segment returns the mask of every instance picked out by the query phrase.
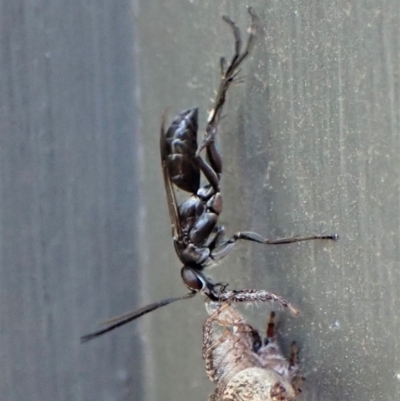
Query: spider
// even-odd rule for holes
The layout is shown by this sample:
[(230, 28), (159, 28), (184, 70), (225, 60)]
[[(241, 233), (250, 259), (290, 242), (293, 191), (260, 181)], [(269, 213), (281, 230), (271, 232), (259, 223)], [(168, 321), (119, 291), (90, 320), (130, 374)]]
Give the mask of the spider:
[(293, 401), (301, 391), (299, 387), (304, 378), (298, 375), (298, 349), (294, 341), (292, 344), (289, 359), (284, 356), (278, 343), (275, 322), (275, 313), (271, 312), (267, 325), (265, 339), (261, 338), (259, 332), (246, 322), (243, 316), (228, 302), (222, 302), (207, 301), (206, 306), (209, 316), (204, 323), (203, 332), (203, 357), (208, 377), (216, 384), (216, 388), (207, 401)]

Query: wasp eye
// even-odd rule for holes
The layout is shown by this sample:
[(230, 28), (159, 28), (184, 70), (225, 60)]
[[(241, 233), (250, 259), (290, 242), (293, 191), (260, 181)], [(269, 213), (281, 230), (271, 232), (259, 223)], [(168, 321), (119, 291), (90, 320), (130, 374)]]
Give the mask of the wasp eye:
[(205, 281), (201, 278), (197, 272), (191, 268), (187, 266), (183, 266), (181, 270), (181, 276), (185, 285), (191, 290), (195, 291), (199, 291), (203, 290), (206, 286), (206, 285)]

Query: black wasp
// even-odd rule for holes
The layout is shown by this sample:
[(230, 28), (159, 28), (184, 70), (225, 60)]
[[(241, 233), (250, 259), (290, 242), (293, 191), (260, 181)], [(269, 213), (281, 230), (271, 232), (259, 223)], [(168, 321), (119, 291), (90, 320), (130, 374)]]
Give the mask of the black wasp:
[[(228, 239), (224, 239), (224, 227), (218, 224), (218, 218), (222, 211), (222, 196), (220, 190), (222, 167), (221, 157), (215, 145), (217, 130), (229, 86), (238, 80), (239, 67), (252, 49), (256, 36), (256, 16), (252, 8), (247, 8), (251, 18), (248, 40), (243, 51), (240, 31), (236, 24), (228, 17), (224, 15), (223, 20), (229, 25), (233, 32), (235, 43), (235, 53), (228, 65), (224, 57), (220, 59), (221, 79), (212, 110), (209, 114), (204, 137), (199, 147), (197, 142), (198, 120), (198, 108), (183, 111), (176, 116), (167, 130), (165, 130), (165, 115), (162, 120), (160, 142), (161, 161), (169, 212), (173, 228), (173, 239), (176, 253), (183, 264), (181, 275), (184, 283), (190, 292), (182, 296), (167, 299), (151, 304), (110, 321), (110, 325), (94, 333), (82, 337), (82, 341), (87, 341), (127, 323), (154, 310), (178, 300), (190, 298), (199, 292), (203, 293), (212, 301), (229, 301), (233, 302), (256, 301), (274, 301), (289, 309), (296, 315), (297, 310), (281, 297), (263, 290), (226, 290), (227, 284), (213, 282), (203, 274), (204, 268), (226, 256), (232, 249), (237, 240), (246, 240), (266, 244), (284, 244), (317, 239), (337, 239), (337, 236), (321, 236), (299, 237), (276, 240), (268, 240), (253, 232), (238, 232)], [(175, 187), (190, 194), (190, 197), (179, 205), (176, 198)], [(202, 173), (207, 183), (201, 187)], [(204, 149), (206, 153), (207, 161), (200, 155)]]

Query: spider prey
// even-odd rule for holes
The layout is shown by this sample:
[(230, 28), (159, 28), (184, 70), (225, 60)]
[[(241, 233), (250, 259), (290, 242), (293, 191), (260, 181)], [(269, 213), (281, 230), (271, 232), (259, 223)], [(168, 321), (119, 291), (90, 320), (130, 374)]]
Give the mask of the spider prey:
[(203, 327), (203, 357), (208, 377), (217, 385), (216, 390), (209, 396), (209, 401), (290, 401), (295, 399), (296, 395), (300, 392), (299, 386), (304, 379), (298, 375), (298, 354), (296, 345), (292, 342), (290, 358), (286, 359), (282, 353), (278, 344), (274, 320), (275, 314), (271, 312), (266, 331), (266, 336), (263, 340), (258, 331), (246, 322), (241, 314), (228, 302), (223, 303), (207, 301), (207, 308), (209, 315)]
[[(162, 119), (160, 141), (161, 162), (169, 212), (173, 230), (173, 241), (177, 255), (182, 263), (181, 276), (185, 285), (189, 288), (190, 292), (184, 295), (157, 302), (113, 320), (108, 327), (82, 338), (85, 341), (102, 334), (174, 301), (193, 297), (198, 292), (203, 292), (210, 300), (249, 301), (261, 300), (265, 301), (274, 300), (295, 313), (296, 311), (288, 302), (277, 296), (261, 290), (226, 291), (226, 284), (213, 282), (203, 274), (204, 268), (226, 256), (232, 249), (237, 240), (246, 240), (266, 244), (284, 244), (317, 239), (337, 239), (337, 236), (320, 236), (300, 237), (276, 240), (268, 240), (253, 232), (238, 232), (228, 239), (224, 239), (224, 227), (218, 224), (218, 218), (222, 211), (222, 196), (220, 190), (222, 167), (221, 157), (215, 145), (217, 131), (228, 88), (237, 78), (239, 67), (252, 49), (255, 39), (255, 25), (256, 17), (252, 9), (248, 8), (251, 20), (247, 42), (243, 51), (240, 31), (236, 24), (227, 16), (222, 17), (233, 32), (235, 44), (235, 54), (228, 64), (224, 58), (220, 59), (221, 80), (212, 109), (209, 114), (204, 137), (199, 147), (197, 142), (198, 120), (198, 108), (184, 110), (176, 116), (169, 127), (165, 129), (165, 114)], [(179, 205), (176, 196), (177, 189), (189, 194), (188, 198)], [(201, 186), (201, 175), (207, 180), (205, 185)], [(207, 161), (200, 154), (205, 150)]]

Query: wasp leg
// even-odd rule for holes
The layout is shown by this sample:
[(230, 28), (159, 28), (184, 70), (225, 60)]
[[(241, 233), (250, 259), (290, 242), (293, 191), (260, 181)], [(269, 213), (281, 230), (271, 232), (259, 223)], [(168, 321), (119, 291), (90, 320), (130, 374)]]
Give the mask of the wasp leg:
[(231, 27), (234, 36), (235, 42), (235, 53), (228, 68), (226, 70), (224, 77), (228, 79), (235, 75), (237, 69), (242, 62), (247, 56), (251, 50), (254, 44), (256, 33), (255, 24), (257, 17), (253, 9), (249, 6), (248, 11), (251, 18), (251, 24), (249, 28), (249, 35), (245, 49), (243, 53), (241, 53), (241, 43), (242, 45), (240, 30), (237, 26), (235, 22), (231, 20), (228, 16), (223, 16), (223, 20), (228, 23)]
[(241, 54), (241, 47), (242, 43), (240, 31), (235, 22), (225, 15), (223, 19), (231, 28), (234, 36), (235, 44), (235, 53), (229, 65), (226, 68), (226, 60), (223, 58), (220, 59), (221, 73), (221, 80), (214, 103), (213, 107), (209, 114), (208, 122), (202, 143), (197, 150), (197, 156), (205, 148), (210, 148), (207, 152), (207, 156), (209, 157), (210, 163), (217, 172), (222, 170), (222, 163), (218, 152), (213, 144), (217, 131), (217, 126), (220, 119), (222, 110), (225, 103), (227, 90), (232, 82), (234, 82), (236, 77), (239, 72), (238, 69), (243, 60), (247, 57), (253, 46), (255, 41), (256, 35), (255, 23), (257, 18), (251, 6), (248, 9), (251, 19), (249, 30), (249, 34), (246, 46)]
[(273, 245), (288, 244), (306, 241), (315, 240), (338, 240), (339, 238), (338, 234), (319, 236), (315, 235), (306, 237), (295, 237), (279, 239), (275, 240), (271, 240), (264, 238), (258, 234), (253, 232), (239, 232), (234, 234), (231, 238), (222, 243), (215, 252), (217, 255), (220, 251), (224, 253), (224, 256), (231, 250), (234, 243), (239, 240), (244, 240), (256, 242), (262, 244), (269, 245)]
[(224, 239), (225, 231), (223, 226), (217, 226), (214, 228), (214, 232), (212, 233), (214, 236), (210, 242), (209, 242), (207, 246), (210, 250), (212, 254), (213, 250), (223, 243)]
[(253, 232), (238, 232), (226, 241), (221, 242), (221, 238), (219, 238), (219, 244), (213, 249), (211, 254), (212, 258), (216, 261), (220, 260), (226, 256), (227, 254), (231, 252), (235, 244), (239, 240), (244, 240), (256, 242), (261, 244), (270, 245), (275, 245), (288, 244), (306, 241), (315, 240), (337, 240), (340, 238), (337, 234), (322, 236), (295, 237), (275, 240), (270, 240), (262, 237), (258, 234)]
[[(210, 164), (217, 175), (219, 180), (220, 180), (222, 171), (222, 159), (220, 154), (218, 150), (215, 145), (215, 138), (214, 140), (209, 142), (206, 148), (206, 152), (207, 158)], [(215, 137), (216, 132), (213, 136)]]
[[(215, 164), (215, 159), (209, 159), (210, 163), (209, 165), (199, 154), (196, 154), (196, 159), (198, 163), (199, 168), (203, 173), (207, 180), (213, 188), (215, 193), (220, 192), (220, 171), (216, 171), (215, 168), (216, 162)], [(218, 153), (216, 149), (214, 150)], [(213, 143), (213, 147), (214, 149), (214, 145)]]

